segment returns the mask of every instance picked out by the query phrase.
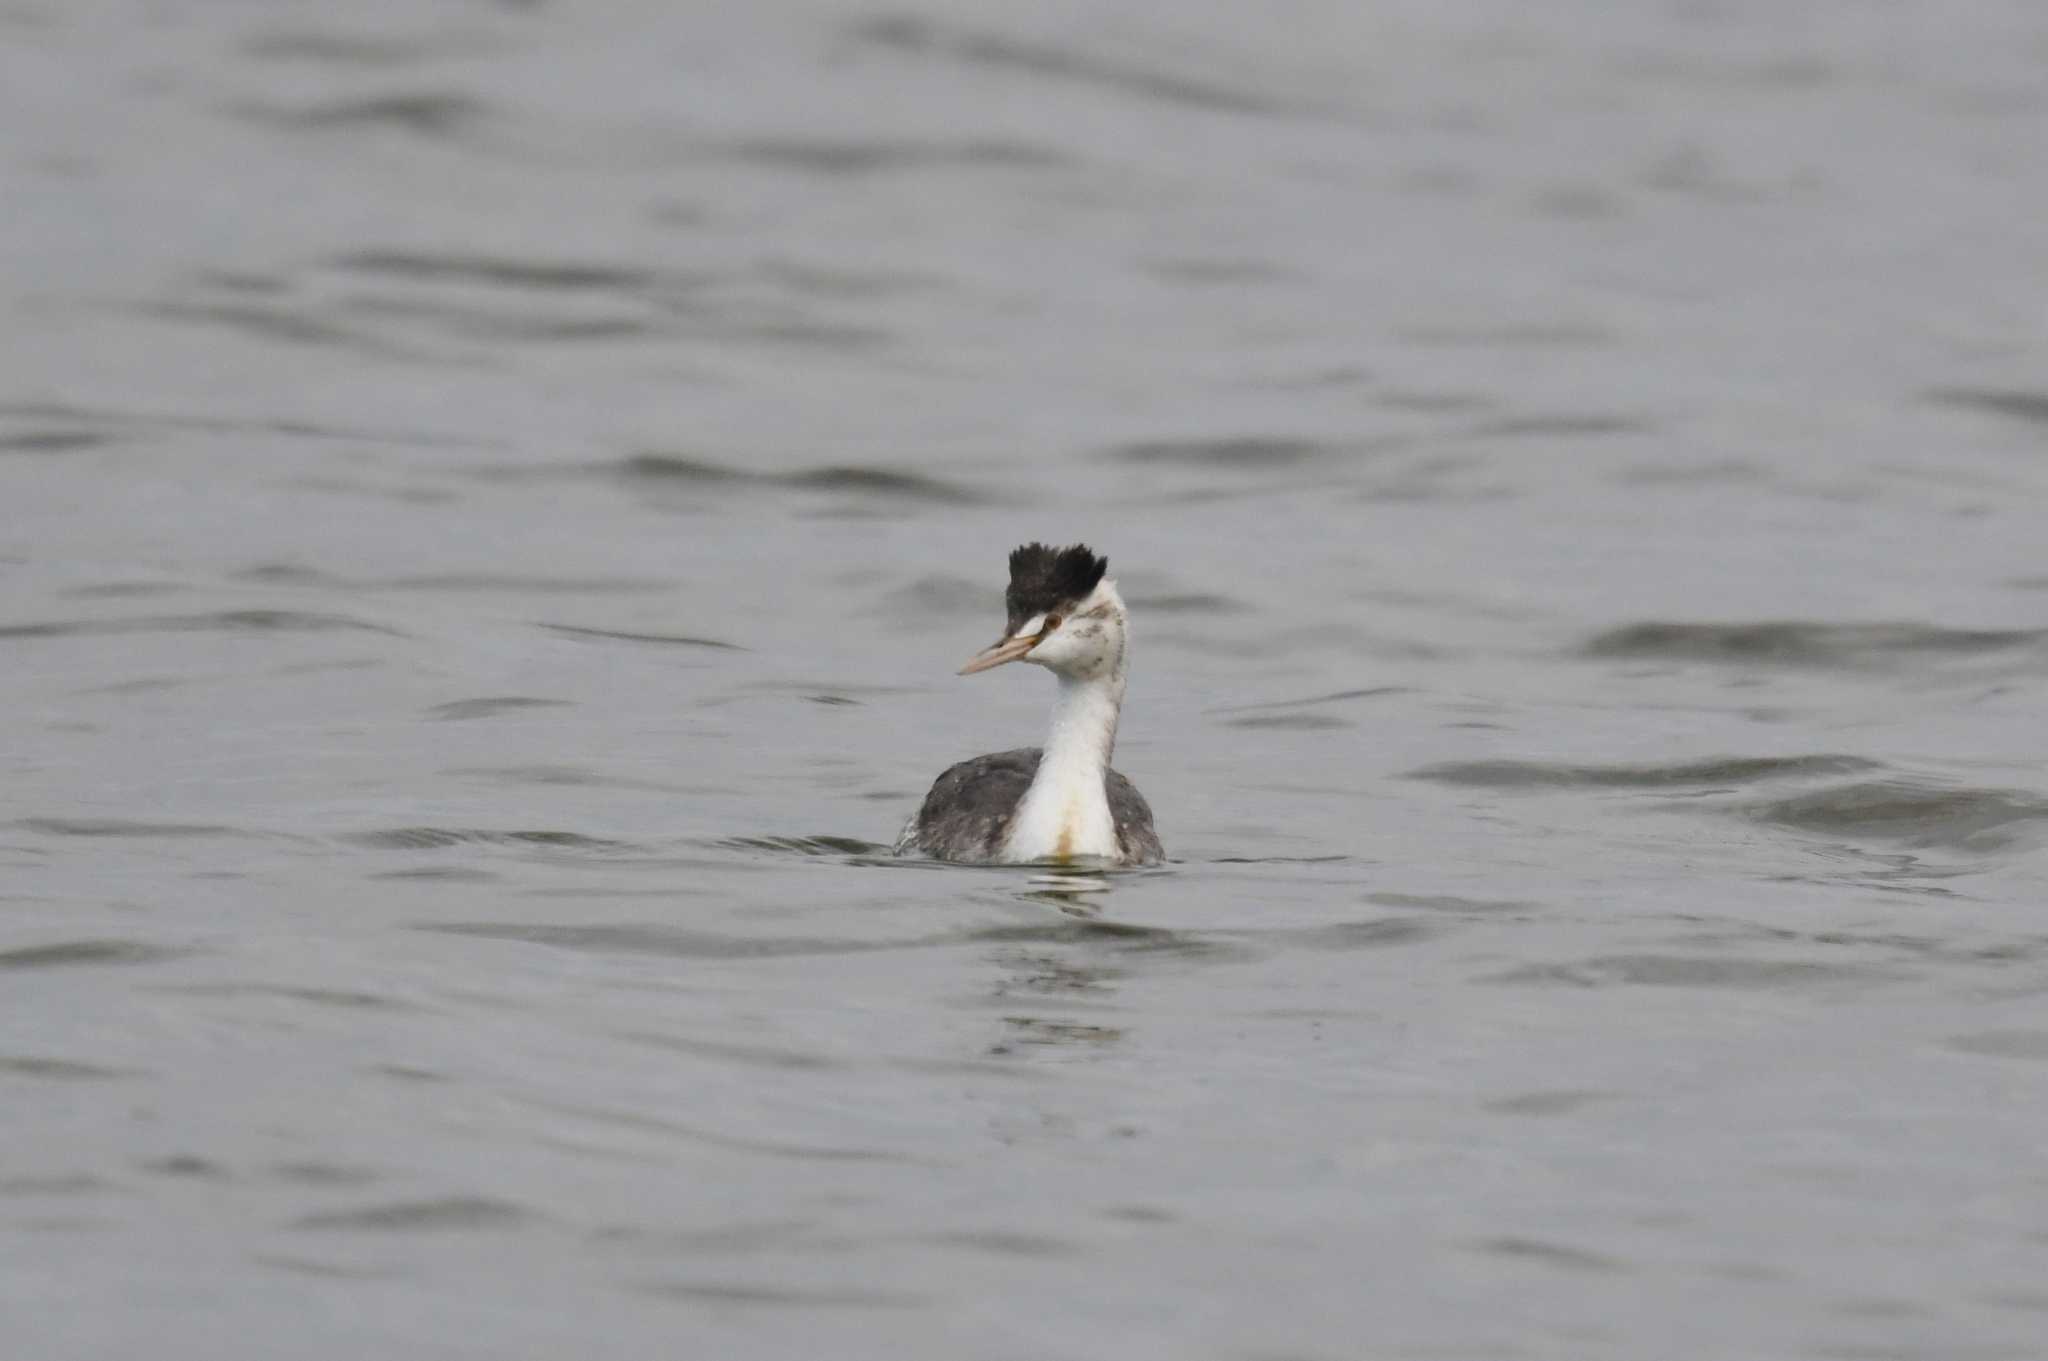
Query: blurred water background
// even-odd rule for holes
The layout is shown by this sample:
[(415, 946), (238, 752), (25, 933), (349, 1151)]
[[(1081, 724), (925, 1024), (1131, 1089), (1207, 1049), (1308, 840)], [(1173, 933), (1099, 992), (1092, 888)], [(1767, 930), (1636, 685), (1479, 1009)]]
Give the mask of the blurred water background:
[[(1669, 1358), (2037, 1358), (2048, 1353), (2048, 722), (2048, 13), (2032, 0), (1115, 4), (0, 0), (0, 775), (0, 1340), (11, 1357)], [(995, 634), (1005, 551), (1028, 537), (1096, 544), (1134, 608), (1134, 679), (1116, 763), (1150, 795), (1173, 863), (1076, 898), (1016, 872), (900, 865), (877, 853), (947, 762), (1037, 740), (1052, 687), (1025, 667), (961, 682), (951, 669)]]

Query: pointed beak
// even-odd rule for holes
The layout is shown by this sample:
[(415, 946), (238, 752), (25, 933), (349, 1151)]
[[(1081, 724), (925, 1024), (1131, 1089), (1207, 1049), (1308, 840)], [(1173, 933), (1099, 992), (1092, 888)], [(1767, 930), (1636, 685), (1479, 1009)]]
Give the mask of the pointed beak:
[(1033, 635), (1005, 637), (996, 644), (978, 653), (961, 668), (958, 675), (970, 675), (1021, 659), (1042, 639), (1042, 633)]

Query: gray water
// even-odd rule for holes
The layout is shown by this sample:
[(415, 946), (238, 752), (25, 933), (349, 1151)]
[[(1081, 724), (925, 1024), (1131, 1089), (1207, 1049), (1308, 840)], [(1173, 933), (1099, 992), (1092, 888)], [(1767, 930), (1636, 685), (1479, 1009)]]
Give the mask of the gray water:
[[(2032, 1358), (2048, 1355), (2048, 550), (2048, 14), (2012, 3), (928, 4), (8, 2), (0, 5), (0, 710), (0, 1342), (7, 1357)], [(1003, 555), (1027, 537), (1096, 544), (1132, 602), (1135, 670), (1117, 760), (1154, 804), (1172, 863), (1098, 886), (889, 860), (880, 850), (947, 762), (1037, 740), (1052, 686), (1030, 668), (951, 675), (1000, 626)]]

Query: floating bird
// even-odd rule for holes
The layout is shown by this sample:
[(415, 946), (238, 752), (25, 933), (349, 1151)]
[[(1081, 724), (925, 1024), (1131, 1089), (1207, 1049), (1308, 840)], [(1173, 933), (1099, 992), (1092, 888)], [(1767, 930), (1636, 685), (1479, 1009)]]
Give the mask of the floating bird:
[(1107, 862), (1118, 865), (1148, 865), (1164, 859), (1149, 805), (1132, 783), (1109, 766), (1126, 685), (1128, 626), (1126, 606), (1106, 573), (1107, 561), (1082, 544), (1058, 549), (1034, 541), (1011, 552), (1005, 635), (960, 668), (963, 676), (1021, 660), (1044, 666), (1058, 678), (1059, 692), (1046, 745), (986, 754), (955, 764), (940, 775), (894, 847), (896, 854), (922, 853), (943, 860), (973, 863)]

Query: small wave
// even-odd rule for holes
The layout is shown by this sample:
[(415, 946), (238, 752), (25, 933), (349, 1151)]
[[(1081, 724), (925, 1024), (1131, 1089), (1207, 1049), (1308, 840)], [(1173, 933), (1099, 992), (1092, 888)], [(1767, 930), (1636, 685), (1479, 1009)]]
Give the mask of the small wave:
[(383, 995), (358, 990), (257, 983), (207, 983), (172, 985), (162, 990), (185, 995), (228, 998), (241, 997), (266, 997), (310, 1004), (323, 1007), (358, 1010), (420, 1011), (415, 1004)]
[(1367, 900), (1377, 905), (1421, 910), (1457, 915), (1489, 915), (1508, 912), (1524, 912), (1536, 910), (1539, 904), (1528, 900), (1471, 899), (1453, 895), (1426, 895), (1391, 892), (1375, 892), (1367, 896)]
[(1984, 1056), (2048, 1061), (2048, 1030), (2000, 1030), (1954, 1036), (1946, 1041), (1946, 1047), (1961, 1052)]
[(24, 969), (112, 964), (150, 964), (183, 957), (188, 951), (128, 940), (82, 940), (16, 948), (0, 952), (0, 970)]
[(135, 1075), (134, 1071), (113, 1068), (72, 1060), (33, 1056), (0, 1056), (0, 1075), (64, 1081), (116, 1079)]
[[(978, 928), (968, 933), (966, 939), (979, 943), (1019, 945), (1081, 943), (1110, 946), (1128, 954), (1195, 959), (1240, 959), (1246, 957), (1247, 947), (1239, 942), (1209, 935), (1088, 915), (1070, 914), (1022, 924)], [(1025, 894), (1026, 899), (1040, 899), (1041, 895)], [(1093, 977), (1082, 980), (1092, 985)]]
[(947, 505), (976, 504), (986, 498), (961, 486), (923, 475), (892, 469), (851, 465), (833, 465), (785, 473), (756, 473), (681, 456), (647, 453), (626, 458), (618, 468), (628, 477), (656, 482), (672, 481), (714, 485), (748, 485), (834, 492)]
[(475, 54), (488, 50), (489, 44), (480, 36), (448, 34), (387, 36), (308, 29), (282, 29), (257, 33), (241, 44), (243, 53), (262, 60), (295, 61), (352, 67), (391, 67), (462, 54)]
[(1642, 622), (1601, 633), (1582, 645), (1578, 652), (1586, 657), (1780, 665), (1825, 668), (1867, 667), (1914, 657), (1969, 656), (2038, 647), (2048, 640), (2048, 630), (1966, 630), (1911, 623), (1826, 623), (1806, 621), (1767, 621), (1750, 623)]
[(1940, 404), (1974, 409), (2009, 418), (2037, 424), (2048, 424), (2048, 392), (2016, 390), (1941, 388), (1926, 393), (1927, 400)]
[(1576, 1272), (1610, 1274), (1626, 1272), (1630, 1268), (1620, 1260), (1557, 1242), (1517, 1236), (1507, 1236), (1488, 1239), (1471, 1245), (1472, 1250), (1492, 1255), (1528, 1261)]
[(1480, 394), (1452, 391), (1398, 389), (1384, 393), (1376, 398), (1377, 405), (1391, 410), (1428, 415), (1462, 415), (1485, 411), (1496, 406), (1494, 399)]
[(538, 627), (563, 636), (598, 641), (619, 641), (652, 645), (677, 646), (736, 651), (746, 650), (738, 645), (718, 640), (688, 635), (658, 634), (541, 622)]
[(726, 849), (781, 852), (809, 856), (842, 855), (874, 855), (889, 852), (889, 846), (851, 838), (828, 835), (805, 837), (774, 836), (758, 837), (736, 837), (719, 841), (716, 845)]
[(612, 1127), (671, 1137), (686, 1143), (778, 1159), (832, 1163), (871, 1163), (918, 1164), (925, 1160), (891, 1150), (790, 1143), (724, 1132), (634, 1110), (615, 1109), (537, 1098), (522, 1098), (523, 1105)]
[(996, 1229), (978, 1229), (936, 1232), (918, 1235), (913, 1240), (948, 1248), (957, 1248), (1003, 1257), (1040, 1259), (1078, 1255), (1083, 1249), (1075, 1240), (1048, 1235)]
[(864, 300), (923, 293), (949, 286), (943, 275), (917, 270), (854, 267), (781, 258), (761, 261), (754, 269), (763, 282), (788, 293), (811, 299), (845, 299)]
[(326, 131), (387, 128), (427, 137), (449, 137), (470, 130), (487, 119), (490, 107), (473, 96), (451, 91), (413, 91), (342, 99), (302, 105), (244, 104), (235, 110), (242, 117), (274, 127), (298, 131)]
[(704, 1039), (640, 1031), (619, 1032), (619, 1038), (678, 1053), (775, 1071), (830, 1071), (847, 1067), (841, 1060), (825, 1055), (769, 1045)]
[(442, 282), (486, 285), (521, 290), (573, 292), (600, 291), (639, 293), (650, 291), (670, 280), (655, 271), (636, 267), (576, 261), (547, 260), (464, 254), (444, 254), (384, 249), (355, 251), (335, 258), (333, 265), (346, 271), (416, 282)]
[(1505, 418), (1478, 426), (1470, 433), (1479, 438), (1588, 438), (1612, 435), (1650, 433), (1656, 429), (1653, 423), (1639, 417), (1616, 414), (1587, 413)]
[(131, 634), (137, 633), (224, 632), (234, 633), (367, 632), (396, 637), (404, 636), (394, 629), (337, 614), (271, 609), (250, 609), (195, 614), (83, 620), (66, 620), (0, 625), (0, 639), (22, 639)]
[(655, 333), (656, 324), (644, 316), (608, 311), (575, 314), (514, 306), (458, 301), (445, 297), (398, 297), (380, 296), (351, 299), (345, 305), (352, 313), (378, 322), (423, 323), (457, 339), (513, 342), (598, 341), (644, 337)]
[(398, 1202), (345, 1210), (325, 1211), (305, 1215), (293, 1222), (294, 1228), (320, 1230), (365, 1230), (391, 1232), (497, 1229), (528, 1222), (539, 1217), (533, 1211), (503, 1200), (473, 1196), (454, 1196), (441, 1198)]
[(1980, 850), (2001, 848), (2020, 840), (2023, 833), (2048, 823), (2048, 799), (2016, 790), (1942, 787), (1906, 779), (1861, 782), (1818, 790), (1743, 808), (1743, 815), (1798, 831), (1897, 842), (1908, 846)]
[(1767, 780), (1855, 774), (1883, 769), (1879, 762), (1846, 755), (1813, 755), (1793, 757), (1729, 757), (1665, 765), (1597, 765), (1508, 760), (1438, 763), (1407, 772), (1407, 777), (1451, 784), (1507, 789), (1572, 787), (1617, 788), (1660, 788), (1700, 785), (1748, 784)]
[(1309, 462), (1331, 452), (1329, 446), (1310, 440), (1288, 437), (1262, 436), (1150, 440), (1122, 444), (1107, 451), (1106, 457), (1119, 462), (1262, 471)]
[(76, 430), (33, 430), (0, 437), (0, 453), (46, 454), (72, 452), (101, 446), (113, 442), (113, 437), (102, 433)]
[(583, 952), (710, 960), (797, 958), (874, 952), (932, 943), (928, 941), (832, 939), (799, 937), (733, 936), (654, 924), (543, 924), (482, 922), (425, 924), (415, 929), (438, 933), (540, 945)]
[(117, 581), (111, 581), (85, 584), (60, 590), (56, 594), (67, 598), (82, 599), (131, 599), (180, 593), (189, 590), (189, 586), (181, 583), (161, 581)]
[(820, 175), (849, 176), (949, 167), (1039, 170), (1069, 165), (1069, 157), (1048, 147), (1021, 141), (989, 138), (960, 140), (896, 138), (850, 138), (780, 136), (743, 138), (723, 144), (721, 152), (732, 159), (751, 164)]
[(1737, 458), (1672, 464), (1660, 463), (1638, 464), (1619, 470), (1612, 479), (1624, 485), (1673, 487), (1745, 483), (1766, 480), (1770, 474), (1756, 463)]
[[(1228, 258), (1167, 258), (1146, 261), (1142, 266), (1145, 272), (1168, 283), (1197, 288), (1256, 286), (1299, 283), (1303, 278), (1300, 274), (1281, 265), (1264, 260)], [(1332, 386), (1329, 374), (1326, 370), (1310, 382), (1309, 386)], [(1341, 381), (1349, 381), (1359, 376), (1352, 370)]]
[(1443, 930), (1442, 926), (1417, 917), (1379, 917), (1335, 923), (1280, 933), (1288, 943), (1321, 951), (1371, 949), (1405, 946), (1436, 938)]
[(1401, 328), (1397, 333), (1401, 339), (1419, 345), (1446, 347), (1551, 348), (1595, 348), (1616, 344), (1620, 338), (1612, 329), (1596, 323), (1568, 321), (1466, 325), (1433, 323)]
[(266, 436), (284, 435), (304, 438), (457, 448), (496, 448), (500, 442), (445, 433), (335, 426), (294, 419), (259, 418), (243, 419), (191, 415), (160, 411), (128, 411), (112, 408), (89, 408), (59, 402), (0, 402), (0, 416), (24, 419), (94, 422), (152, 433), (164, 430), (194, 431), (206, 433)]
[(293, 1184), (330, 1188), (366, 1186), (380, 1179), (377, 1173), (365, 1168), (314, 1160), (292, 1160), (273, 1164), (270, 1169), (280, 1179)]
[(1020, 1045), (1042, 1047), (1100, 1048), (1120, 1043), (1128, 1033), (1124, 1028), (1019, 1015), (1001, 1017), (1005, 1030), (1005, 1039), (989, 1052), (998, 1054), (1010, 1052), (1010, 1046)]
[(806, 1289), (780, 1285), (757, 1285), (734, 1282), (672, 1281), (648, 1281), (633, 1287), (637, 1292), (648, 1296), (714, 1306), (750, 1306), (777, 1311), (829, 1308), (890, 1309), (918, 1309), (929, 1305), (931, 1296), (899, 1291), (856, 1289)]
[(687, 792), (688, 787), (654, 781), (631, 779), (597, 770), (569, 765), (536, 764), (513, 766), (482, 766), (450, 768), (442, 773), (449, 776), (484, 780), (495, 784), (577, 787), (606, 787), (668, 793)]
[(520, 696), (502, 696), (498, 697), (482, 697), (448, 702), (429, 708), (426, 712), (428, 717), (440, 720), (459, 721), (490, 717), (504, 713), (537, 708), (571, 706), (572, 701)]
[(1410, 688), (1399, 686), (1379, 686), (1346, 690), (1296, 699), (1240, 705), (1210, 710), (1213, 714), (1228, 714), (1306, 708), (1361, 699), (1408, 693)]
[(1865, 965), (1716, 956), (1642, 954), (1603, 956), (1576, 962), (1522, 966), (1489, 977), (1481, 981), (1510, 985), (1635, 986), (1714, 988), (1743, 990), (1784, 988), (1801, 989), (1840, 983), (1882, 981), (1900, 977), (1896, 971)]
[(1586, 1106), (1615, 1099), (1615, 1093), (1593, 1090), (1559, 1089), (1529, 1092), (1485, 1102), (1484, 1109), (1506, 1115), (1543, 1117), (1569, 1114)]
[(217, 1162), (192, 1154), (186, 1153), (145, 1160), (137, 1164), (140, 1170), (160, 1176), (185, 1179), (225, 1180), (229, 1174), (227, 1169)]
[(947, 504), (968, 504), (981, 499), (967, 490), (926, 476), (893, 470), (858, 466), (828, 466), (785, 475), (778, 480), (798, 488), (887, 496), (891, 498), (926, 500)]
[(224, 825), (164, 823), (111, 819), (91, 819), (48, 817), (32, 817), (19, 820), (17, 825), (29, 830), (49, 835), (84, 837), (190, 838), (249, 836), (258, 834)]
[(1248, 715), (1222, 720), (1223, 726), (1242, 729), (1288, 731), (1329, 731), (1350, 728), (1356, 725), (1347, 720), (1324, 714), (1273, 712)]
[(381, 582), (368, 582), (362, 584), (404, 591), (503, 593), (520, 595), (551, 594), (654, 594), (674, 590), (674, 582), (647, 578), (601, 577), (576, 578), (483, 573), (445, 573), (394, 578)]
[(382, 339), (281, 304), (163, 301), (140, 304), (135, 309), (140, 315), (167, 321), (219, 327), (261, 340), (315, 346), (327, 346), (392, 357), (404, 355), (409, 352)]
[(918, 56), (929, 56), (1098, 88), (1116, 94), (1215, 112), (1268, 115), (1316, 111), (1313, 106), (1207, 78), (1121, 62), (1085, 50), (1032, 41), (1002, 33), (955, 26), (912, 14), (877, 16), (854, 23), (847, 31), (855, 41)]
[(348, 834), (341, 839), (351, 844), (378, 850), (433, 850), (465, 845), (490, 845), (602, 852), (609, 852), (634, 849), (630, 844), (571, 832), (546, 830), (504, 830), (403, 827)]
[(115, 1190), (114, 1183), (89, 1174), (59, 1174), (0, 1175), (0, 1196), (22, 1196), (27, 1197), (93, 1195)]

